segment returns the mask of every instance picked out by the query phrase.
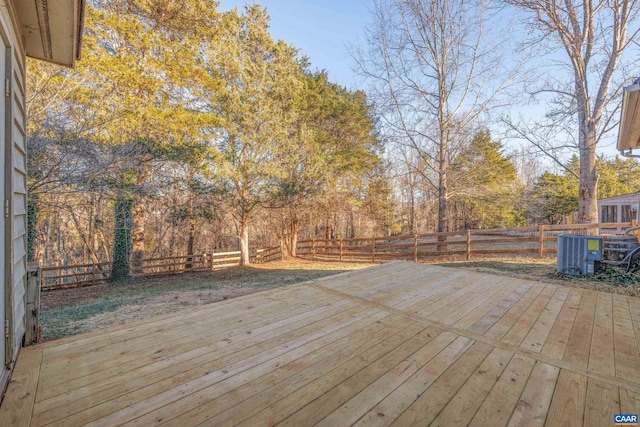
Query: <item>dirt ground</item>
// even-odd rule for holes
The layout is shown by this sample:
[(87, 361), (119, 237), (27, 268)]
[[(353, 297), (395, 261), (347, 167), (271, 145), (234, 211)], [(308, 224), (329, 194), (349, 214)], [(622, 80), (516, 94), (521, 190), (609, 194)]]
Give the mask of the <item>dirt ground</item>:
[[(256, 265), (248, 267), (139, 279), (116, 285), (103, 284), (94, 286), (44, 291), (41, 296), (41, 323), (43, 327), (43, 339), (49, 340), (128, 323), (134, 321), (256, 292), (371, 266), (367, 263), (314, 262), (298, 259)], [(489, 260), (439, 263), (444, 266), (540, 281), (555, 283), (635, 296), (640, 296), (640, 276), (623, 274), (616, 270), (608, 269), (595, 278), (581, 278), (560, 276), (555, 273), (555, 259), (517, 258), (494, 258)]]

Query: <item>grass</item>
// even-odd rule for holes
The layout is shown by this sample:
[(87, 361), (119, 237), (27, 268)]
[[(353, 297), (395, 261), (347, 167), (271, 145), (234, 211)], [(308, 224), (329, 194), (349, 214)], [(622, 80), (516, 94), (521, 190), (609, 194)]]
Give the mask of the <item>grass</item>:
[(46, 340), (57, 338), (84, 332), (79, 325), (81, 321), (92, 318), (97, 315), (115, 311), (124, 305), (132, 303), (134, 301), (123, 298), (102, 298), (86, 304), (78, 304), (70, 306), (65, 306), (50, 310), (43, 310), (40, 315), (40, 324), (45, 325), (43, 329), (43, 338)]

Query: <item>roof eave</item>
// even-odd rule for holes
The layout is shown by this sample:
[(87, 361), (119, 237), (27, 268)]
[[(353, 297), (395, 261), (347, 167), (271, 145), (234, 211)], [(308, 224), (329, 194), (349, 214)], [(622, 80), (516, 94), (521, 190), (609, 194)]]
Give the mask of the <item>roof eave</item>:
[(640, 84), (636, 83), (624, 88), (622, 105), (617, 144), (618, 151), (626, 151), (640, 148)]
[(69, 67), (73, 67), (76, 59), (80, 58), (85, 0), (45, 0), (29, 1), (19, 0), (13, 2), (17, 17), (27, 56)]

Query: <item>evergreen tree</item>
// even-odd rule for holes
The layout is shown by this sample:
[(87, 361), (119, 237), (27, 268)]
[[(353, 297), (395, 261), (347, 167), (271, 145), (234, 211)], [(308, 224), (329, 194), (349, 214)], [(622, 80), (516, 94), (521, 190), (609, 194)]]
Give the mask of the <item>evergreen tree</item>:
[(488, 131), (484, 130), (477, 133), (470, 143), (465, 146), (452, 162), (451, 166), (452, 186), (452, 209), (451, 216), (457, 229), (472, 228), (487, 228), (516, 226), (524, 224), (524, 216), (516, 206), (520, 195), (521, 187), (518, 181), (515, 166), (508, 156), (504, 154), (501, 142), (492, 140)]

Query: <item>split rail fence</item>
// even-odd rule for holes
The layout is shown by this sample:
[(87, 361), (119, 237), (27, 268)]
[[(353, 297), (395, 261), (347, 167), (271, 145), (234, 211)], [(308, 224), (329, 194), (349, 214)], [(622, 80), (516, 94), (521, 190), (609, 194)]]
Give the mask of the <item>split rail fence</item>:
[[(147, 277), (157, 275), (166, 275), (197, 271), (215, 270), (240, 265), (240, 251), (228, 252), (142, 259), (130, 261), (131, 275), (135, 277)], [(40, 269), (40, 289), (51, 289), (96, 284), (103, 282), (109, 278), (112, 264), (108, 262), (94, 263), (44, 267)], [(252, 251), (250, 258), (252, 263), (263, 263), (281, 259), (282, 255), (280, 246), (263, 249)]]
[[(315, 239), (298, 241), (297, 256), (313, 260), (340, 261), (381, 262), (395, 260), (412, 260), (463, 259), (467, 260), (484, 256), (534, 256), (541, 257), (557, 253), (556, 244), (558, 234), (582, 234), (615, 235), (623, 234), (625, 229), (638, 224), (632, 223), (602, 223), (596, 224), (562, 225), (544, 225), (532, 227), (463, 230), (458, 232), (435, 233), (399, 236), (346, 239)], [(240, 252), (229, 252), (131, 260), (132, 277), (141, 277), (220, 269), (239, 265)], [(40, 268), (40, 289), (51, 289), (101, 283), (110, 278), (111, 262), (58, 266)], [(282, 259), (281, 247), (254, 250), (250, 257), (253, 264)]]
[(619, 235), (636, 223), (602, 223), (598, 224), (548, 225), (514, 228), (464, 230), (456, 232), (422, 234), (399, 236), (346, 239), (316, 239), (299, 241), (297, 247), (297, 256), (313, 260), (371, 262), (381, 262), (393, 260), (411, 260), (416, 261), (434, 259), (470, 259), (485, 256), (536, 256), (540, 258), (557, 253), (557, 235), (563, 234)]

